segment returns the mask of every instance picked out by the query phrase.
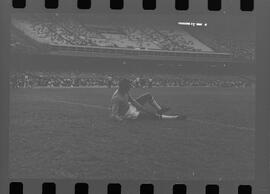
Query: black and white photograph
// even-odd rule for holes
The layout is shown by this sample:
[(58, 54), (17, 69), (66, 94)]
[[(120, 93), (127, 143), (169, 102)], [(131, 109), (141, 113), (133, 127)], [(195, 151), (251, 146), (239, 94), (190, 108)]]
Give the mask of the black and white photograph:
[(10, 33), (10, 51), (12, 55), (9, 67), (10, 104), (9, 153), (9, 178), (79, 179), (150, 180), (214, 180), (218, 181), (253, 180), (255, 168), (255, 120), (256, 58), (255, 54), (256, 32), (256, 22), (254, 14), (230, 14), (225, 11), (217, 14), (156, 14), (80, 13), (13, 13), (11, 18)]

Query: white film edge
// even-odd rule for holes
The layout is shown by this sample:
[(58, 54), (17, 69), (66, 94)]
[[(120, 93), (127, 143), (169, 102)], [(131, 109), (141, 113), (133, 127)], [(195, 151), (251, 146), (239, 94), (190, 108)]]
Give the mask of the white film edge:
[(1, 161), (3, 193), (18, 194), (97, 194), (187, 194), (248, 194), (269, 193), (269, 131), (269, 75), (269, 46), (268, 1), (239, 0), (228, 1), (162, 0), (68, 0), (64, 1), (50, 0), (9, 0), (2, 2), (1, 25), (1, 87), (2, 95), (1, 138)]

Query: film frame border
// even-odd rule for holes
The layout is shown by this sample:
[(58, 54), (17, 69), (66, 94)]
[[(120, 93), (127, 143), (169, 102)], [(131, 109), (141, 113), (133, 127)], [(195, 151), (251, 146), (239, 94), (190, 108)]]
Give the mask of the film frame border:
[[(224, 4), (224, 0), (205, 0), (204, 4), (206, 4), (209, 11), (221, 11), (222, 9)], [(241, 11), (245, 11), (250, 12), (254, 10), (254, 1), (256, 0), (239, 0), (238, 6)], [(64, 2), (60, 0), (43, 0), (43, 1), (39, 1), (40, 4), (42, 2), (43, 6), (47, 9), (58, 9)], [(175, 10), (180, 10), (185, 11), (189, 10), (190, 4), (190, 0), (175, 0), (169, 3), (175, 4), (174, 5)], [(157, 6), (157, 4), (161, 1), (157, 0), (141, 0), (141, 5), (144, 11), (145, 10), (156, 10)], [(27, 9), (28, 5), (32, 6), (31, 0), (11, 0), (12, 2), (12, 7), (15, 9)], [(92, 1), (95, 5), (95, 0), (76, 0), (78, 10), (79, 9), (91, 9)], [(112, 9), (119, 10), (123, 9), (126, 1), (122, 0), (108, 0), (110, 5), (111, 10)]]
[[(51, 180), (27, 179), (22, 182), (18, 182), (15, 184), (22, 184), (23, 192), (15, 194), (33, 194), (39, 193), (46, 194), (60, 194), (64, 193), (69, 194), (80, 194), (84, 192), (76, 191), (76, 185), (81, 184), (87, 186), (87, 194), (93, 193), (112, 194), (124, 194), (128, 193), (133, 194), (166, 194), (164, 193), (173, 194), (224, 194), (228, 193), (235, 194), (250, 194), (245, 192), (250, 188), (252, 194), (254, 190), (251, 182), (243, 182), (239, 184), (231, 181), (222, 181), (224, 182), (214, 181), (210, 182), (206, 181), (177, 181), (179, 182), (171, 181), (151, 181), (147, 180), (135, 181), (126, 181), (128, 180), (121, 181), (109, 180), (105, 181), (97, 180), (88, 181), (62, 180)], [(49, 186), (53, 186), (54, 189), (49, 191), (45, 189), (45, 185)], [(185, 189), (175, 189), (175, 186), (180, 186)], [(112, 188), (116, 186), (121, 189)], [(9, 193), (14, 194), (16, 193)]]
[[(242, 182), (242, 184), (249, 184), (253, 186), (254, 193), (261, 193), (265, 194), (269, 192), (269, 151), (265, 148), (269, 148), (269, 132), (270, 124), (268, 116), (270, 112), (268, 107), (270, 107), (268, 99), (270, 99), (269, 85), (266, 84), (270, 82), (269, 74), (270, 72), (269, 62), (270, 60), (268, 52), (270, 48), (269, 44), (267, 44), (270, 40), (269, 36), (270, 28), (268, 23), (259, 22), (257, 26), (257, 39), (256, 44), (257, 48), (256, 52), (257, 60), (259, 67), (256, 73), (258, 78), (257, 82), (256, 97), (257, 101), (256, 106), (256, 147), (255, 180), (250, 182)], [(8, 193), (9, 183), (12, 182), (23, 182), (25, 189), (29, 188), (29, 194), (37, 192), (40, 192), (40, 185), (45, 182), (55, 182), (60, 191), (67, 193), (72, 193), (69, 188), (74, 186), (78, 181), (70, 180), (27, 180), (20, 179), (14, 180), (8, 180), (8, 157), (4, 158), (8, 155), (8, 105), (9, 98), (8, 79), (8, 67), (9, 53), (8, 49), (1, 49), (1, 78), (0, 76), (1, 91), (5, 91), (1, 97), (1, 133), (1, 164), (1, 184), (0, 188), (1, 193)], [(128, 188), (128, 192), (137, 192), (140, 184), (150, 182), (158, 187), (155, 189), (159, 194), (161, 190), (157, 188), (171, 188), (171, 185), (176, 184), (174, 181), (151, 181), (147, 180), (135, 181), (119, 181), (115, 180), (93, 181), (79, 181), (80, 182), (87, 182), (91, 185), (97, 185), (97, 191), (106, 192), (104, 189), (107, 184), (112, 183), (121, 182), (122, 188)], [(221, 188), (225, 188), (226, 193), (234, 190), (240, 184), (233, 181), (224, 182), (187, 181), (182, 181), (181, 184), (186, 184), (189, 189), (189, 193), (201, 193), (207, 184), (219, 184)], [(262, 21), (269, 17), (269, 2), (262, 0), (260, 4), (255, 5), (257, 10), (256, 13), (257, 20)], [(9, 3), (1, 1), (3, 11), (1, 11), (1, 26), (8, 26), (9, 20), (9, 15), (11, 11), (9, 7)], [(8, 28), (2, 28), (0, 37), (3, 47), (9, 47), (9, 40), (4, 38), (9, 36)], [(67, 188), (67, 184), (71, 186)], [(222, 194), (222, 189), (219, 190)]]

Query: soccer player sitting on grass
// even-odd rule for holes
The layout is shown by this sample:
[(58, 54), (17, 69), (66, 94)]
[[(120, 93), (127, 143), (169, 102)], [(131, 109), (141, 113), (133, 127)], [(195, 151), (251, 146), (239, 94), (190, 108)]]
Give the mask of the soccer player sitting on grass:
[[(186, 118), (185, 116), (175, 115), (165, 115), (163, 114), (170, 110), (169, 109), (168, 107), (161, 107), (150, 93), (143, 94), (143, 95), (136, 99), (135, 99), (129, 94), (130, 90), (132, 87), (132, 83), (130, 80), (126, 79), (122, 79), (118, 84), (118, 88), (114, 93), (111, 100), (112, 105), (112, 109), (111, 118), (117, 121), (127, 120), (144, 119), (154, 120), (169, 119), (182, 119), (182, 120)], [(152, 106), (156, 111), (155, 113), (148, 110), (143, 106), (147, 104), (148, 104)]]

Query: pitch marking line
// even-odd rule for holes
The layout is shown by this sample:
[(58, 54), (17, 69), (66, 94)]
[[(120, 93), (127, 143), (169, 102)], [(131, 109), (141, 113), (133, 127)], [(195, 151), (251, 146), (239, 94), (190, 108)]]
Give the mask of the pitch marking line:
[(94, 105), (87, 104), (81, 103), (72, 102), (68, 101), (56, 100), (47, 100), (51, 102), (56, 102), (68, 104), (73, 105), (77, 105), (86, 107), (99, 109), (106, 110), (110, 110), (110, 108), (104, 106)]
[[(254, 128), (244, 127), (228, 124), (226, 124), (218, 122), (212, 121), (208, 121), (197, 119), (188, 118), (187, 120), (190, 121), (197, 122), (203, 124), (211, 125), (215, 125), (228, 128), (234, 128), (240, 130), (251, 131), (255, 131), (255, 129)], [(59, 100), (46, 100), (52, 102), (57, 102), (72, 105), (77, 105), (85, 107), (94, 108), (102, 110), (110, 110), (110, 108), (108, 107), (96, 105), (92, 105), (88, 104), (74, 102)]]

